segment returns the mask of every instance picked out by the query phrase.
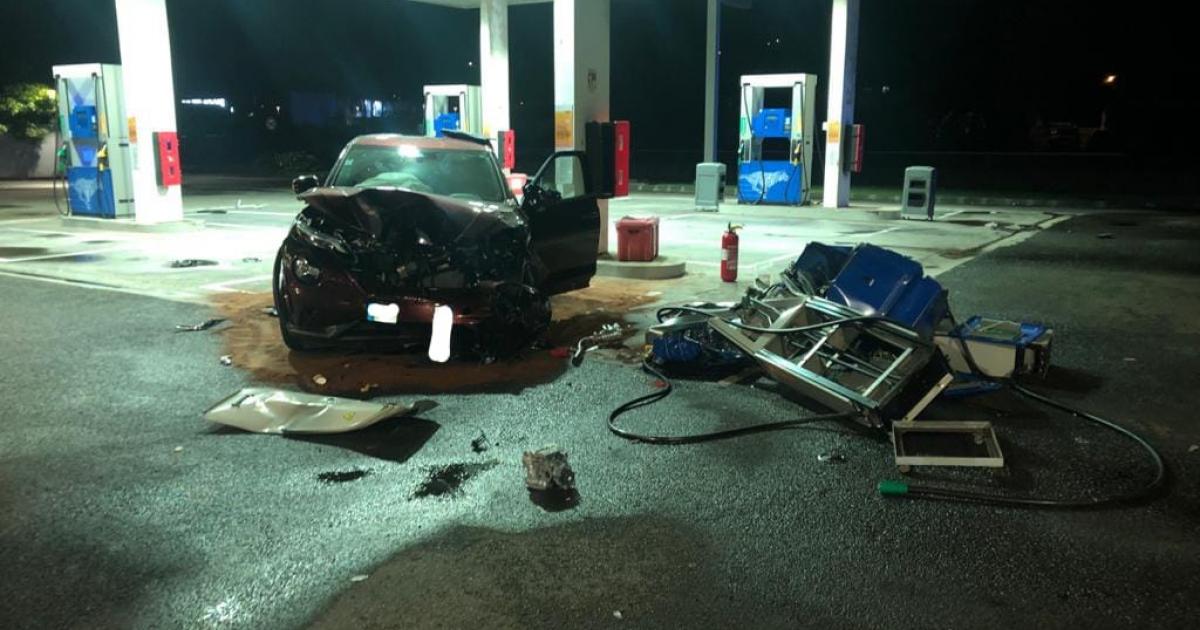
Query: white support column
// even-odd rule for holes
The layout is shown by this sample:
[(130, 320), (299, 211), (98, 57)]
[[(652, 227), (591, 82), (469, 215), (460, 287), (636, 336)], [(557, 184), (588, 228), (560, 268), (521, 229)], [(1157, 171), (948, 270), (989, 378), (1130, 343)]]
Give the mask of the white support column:
[(721, 0), (708, 0), (707, 13), (705, 95), (705, 112), (704, 145), (702, 162), (718, 162), (717, 150), (716, 131), (718, 114), (719, 96), (718, 81), (719, 77), (720, 33), (720, 22)]
[(154, 223), (183, 220), (182, 196), (179, 187), (163, 188), (158, 186), (153, 132), (177, 132), (170, 44), (165, 0), (115, 0), (127, 115), (131, 122), (130, 130), (134, 167), (132, 175), (135, 219), (140, 223)]
[(508, 0), (480, 0), (480, 72), (482, 99), (482, 121), (484, 136), (494, 140), (498, 131), (510, 129), (510, 103), (508, 37)]
[(850, 186), (850, 174), (843, 166), (842, 139), (848, 140), (849, 126), (853, 124), (854, 114), (860, 0), (833, 0), (829, 81), (828, 112), (826, 126), (826, 141), (823, 205), (832, 208), (849, 206)]
[[(553, 0), (554, 45), (555, 147), (560, 150), (583, 149), (585, 142), (585, 123), (595, 121), (610, 122), (610, 0)], [(600, 200), (601, 223), (599, 253), (606, 253), (608, 248), (608, 200)]]

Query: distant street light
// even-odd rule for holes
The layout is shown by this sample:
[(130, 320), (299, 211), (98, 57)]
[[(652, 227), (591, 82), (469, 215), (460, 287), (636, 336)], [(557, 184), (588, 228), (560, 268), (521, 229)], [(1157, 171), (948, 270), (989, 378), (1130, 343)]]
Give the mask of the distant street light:
[(1115, 85), (1118, 77), (1114, 74), (1110, 74), (1105, 76), (1103, 82), (1106, 85)]

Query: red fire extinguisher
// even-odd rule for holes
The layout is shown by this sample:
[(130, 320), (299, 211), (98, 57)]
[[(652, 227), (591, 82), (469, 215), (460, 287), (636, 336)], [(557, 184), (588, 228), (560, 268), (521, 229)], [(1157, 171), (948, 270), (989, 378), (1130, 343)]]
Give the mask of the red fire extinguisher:
[(739, 238), (735, 230), (741, 229), (743, 226), (730, 224), (721, 239), (721, 268), (720, 266), (721, 279), (726, 282), (736, 282), (738, 270), (738, 248)]

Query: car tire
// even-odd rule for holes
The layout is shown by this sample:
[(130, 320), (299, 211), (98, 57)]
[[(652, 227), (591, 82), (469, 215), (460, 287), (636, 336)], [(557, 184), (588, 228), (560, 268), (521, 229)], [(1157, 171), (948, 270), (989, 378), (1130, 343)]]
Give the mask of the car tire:
[(291, 313), (288, 301), (282, 289), (282, 270), (283, 250), (282, 246), (277, 254), (273, 267), (272, 280), (272, 293), (280, 331), (284, 344), (291, 350), (304, 352), (316, 349), (313, 345), (296, 336), (289, 331), (287, 324), (291, 318)]

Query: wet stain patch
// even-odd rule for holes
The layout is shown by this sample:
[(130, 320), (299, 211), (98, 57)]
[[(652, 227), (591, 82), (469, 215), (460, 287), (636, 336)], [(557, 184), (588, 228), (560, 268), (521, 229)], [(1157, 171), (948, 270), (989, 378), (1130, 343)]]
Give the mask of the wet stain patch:
[(104, 259), (103, 256), (91, 254), (81, 254), (77, 255), (55, 259), (56, 262), (77, 263), (91, 263), (100, 261)]
[(216, 261), (203, 259), (183, 259), (169, 262), (167, 267), (174, 268), (191, 268), (209, 266), (215, 266), (218, 264)]
[(463, 485), (473, 477), (494, 467), (497, 462), (493, 461), (482, 463), (457, 463), (428, 469), (427, 477), (413, 493), (410, 499), (419, 499), (431, 497), (441, 497), (461, 495)]
[(51, 251), (46, 248), (32, 247), (0, 247), (0, 258), (16, 258), (30, 256), (38, 256), (47, 254)]
[(355, 469), (346, 471), (336, 471), (324, 472), (317, 475), (318, 481), (325, 484), (338, 484), (356, 481), (372, 474), (372, 470)]

